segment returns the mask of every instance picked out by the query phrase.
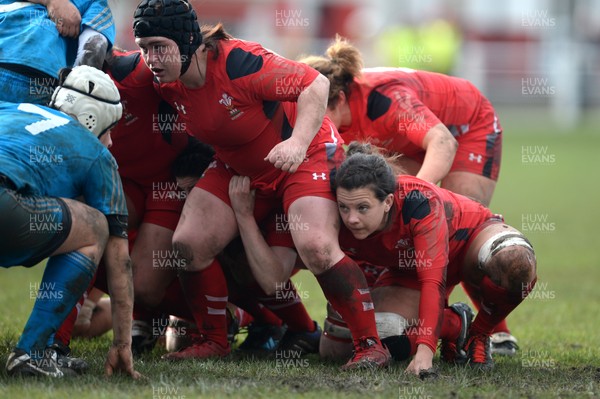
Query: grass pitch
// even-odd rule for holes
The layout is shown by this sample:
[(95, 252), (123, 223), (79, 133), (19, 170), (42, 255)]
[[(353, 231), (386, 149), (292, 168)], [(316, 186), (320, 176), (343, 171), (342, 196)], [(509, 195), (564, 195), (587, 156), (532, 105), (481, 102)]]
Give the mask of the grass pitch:
[[(496, 357), (495, 371), (485, 375), (463, 368), (437, 364), (440, 369), (440, 379), (423, 382), (402, 372), (408, 363), (395, 364), (387, 371), (341, 373), (338, 364), (326, 363), (314, 356), (296, 364), (283, 364), (276, 359), (241, 358), (236, 356), (223, 360), (170, 364), (159, 359), (165, 349), (159, 348), (136, 362), (136, 368), (147, 377), (144, 381), (135, 382), (123, 377), (103, 378), (102, 368), (110, 337), (72, 343), (73, 352), (91, 362), (92, 372), (79, 378), (58, 381), (9, 379), (3, 368), (0, 372), (0, 398), (141, 398), (145, 399), (236, 398), (395, 398), (400, 399), (445, 398), (491, 398), (600, 397), (600, 289), (600, 255), (597, 225), (600, 220), (600, 185), (596, 174), (600, 171), (600, 138), (593, 122), (569, 134), (552, 134), (550, 130), (534, 126), (524, 129), (520, 122), (503, 117), (505, 135), (502, 171), (491, 209), (504, 215), (507, 222), (523, 231), (534, 245), (538, 260), (538, 284), (530, 296), (509, 318), (509, 324), (522, 349), (514, 358)], [(2, 270), (0, 287), (0, 358), (4, 361), (17, 339), (33, 304), (34, 291), (44, 268)], [(322, 325), (325, 313), (323, 296), (312, 276), (304, 271), (294, 279), (313, 318)], [(466, 300), (457, 288), (452, 300)]]

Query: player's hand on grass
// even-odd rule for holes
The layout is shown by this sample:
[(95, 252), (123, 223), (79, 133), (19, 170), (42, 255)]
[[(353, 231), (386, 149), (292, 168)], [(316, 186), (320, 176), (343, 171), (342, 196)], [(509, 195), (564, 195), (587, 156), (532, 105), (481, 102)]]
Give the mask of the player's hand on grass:
[(420, 377), (422, 372), (432, 369), (432, 365), (433, 353), (429, 347), (423, 344), (419, 344), (415, 355), (407, 368), (405, 372), (414, 374)]
[(81, 17), (80, 13), (74, 4), (67, 0), (47, 0), (46, 5), (49, 17), (56, 25), (58, 31), (62, 36), (67, 37), (75, 38), (80, 34)]
[(293, 136), (288, 139), (280, 143), (273, 147), (267, 156), (263, 159), (270, 162), (277, 168), (287, 172), (294, 173), (305, 160), (307, 148), (301, 141), (296, 139)]
[(243, 176), (233, 176), (229, 185), (229, 195), (232, 207), (235, 213), (239, 215), (249, 216), (253, 216), (254, 212), (255, 194), (255, 190), (251, 190), (250, 185), (250, 178)]
[(140, 373), (134, 370), (133, 357), (131, 350), (131, 346), (126, 344), (118, 345), (113, 344), (110, 348), (107, 357), (105, 364), (105, 375), (111, 377), (115, 372), (119, 372), (129, 374), (134, 379), (139, 379), (143, 377)]

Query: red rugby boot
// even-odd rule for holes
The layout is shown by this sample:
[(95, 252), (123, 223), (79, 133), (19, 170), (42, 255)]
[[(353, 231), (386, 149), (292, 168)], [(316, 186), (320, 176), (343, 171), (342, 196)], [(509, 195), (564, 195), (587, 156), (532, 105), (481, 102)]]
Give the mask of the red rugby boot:
[(358, 344), (355, 348), (354, 355), (342, 368), (342, 370), (363, 369), (367, 368), (371, 369), (387, 367), (391, 360), (391, 355), (388, 349), (377, 339), (373, 337), (362, 337), (358, 340)]

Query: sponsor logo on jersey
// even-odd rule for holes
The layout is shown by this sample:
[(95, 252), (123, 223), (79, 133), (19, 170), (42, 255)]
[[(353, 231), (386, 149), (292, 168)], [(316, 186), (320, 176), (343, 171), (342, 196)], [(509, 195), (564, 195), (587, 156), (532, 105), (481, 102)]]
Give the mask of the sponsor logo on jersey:
[(326, 177), (326, 173), (324, 172), (320, 173), (312, 172), (313, 180), (319, 180), (317, 179), (327, 180)]
[(396, 249), (407, 249), (415, 247), (411, 238), (400, 238), (402, 239), (398, 240), (396, 245), (395, 246)]
[(230, 117), (233, 121), (243, 114), (243, 112), (236, 108), (233, 104), (233, 97), (226, 93), (223, 93), (222, 96), (221, 100), (219, 100), (219, 104), (220, 104), (224, 105), (229, 112), (230, 116)]
[(176, 108), (178, 112), (179, 112), (185, 115), (186, 113), (187, 115), (186, 109), (185, 111), (185, 106), (176, 102), (174, 102)]
[(469, 161), (473, 162), (482, 163), (482, 156), (483, 155), (479, 154), (470, 153), (469, 156)]

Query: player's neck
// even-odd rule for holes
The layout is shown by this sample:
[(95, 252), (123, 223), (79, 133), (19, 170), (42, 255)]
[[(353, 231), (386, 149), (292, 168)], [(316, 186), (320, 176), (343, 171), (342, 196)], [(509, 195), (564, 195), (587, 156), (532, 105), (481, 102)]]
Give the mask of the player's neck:
[(207, 52), (198, 49), (192, 57), (192, 61), (188, 69), (185, 74), (180, 77), (181, 82), (188, 88), (197, 88), (202, 87), (205, 83), (206, 79), (207, 59)]

